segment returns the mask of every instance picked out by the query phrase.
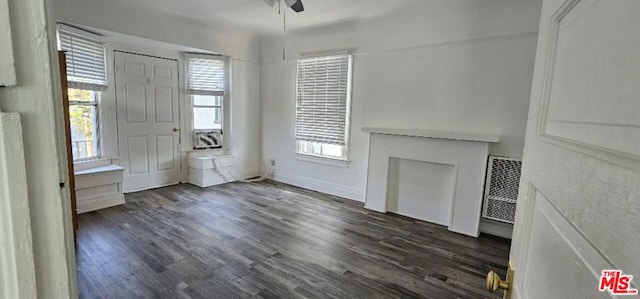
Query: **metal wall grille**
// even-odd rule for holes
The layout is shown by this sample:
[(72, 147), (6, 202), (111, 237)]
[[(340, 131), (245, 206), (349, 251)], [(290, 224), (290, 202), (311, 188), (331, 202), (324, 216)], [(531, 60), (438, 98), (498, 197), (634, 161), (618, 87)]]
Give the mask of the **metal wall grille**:
[(487, 180), (485, 188), (483, 215), (484, 218), (495, 220), (508, 223), (514, 223), (519, 184), (521, 172), (522, 164), (521, 160), (494, 156), (489, 157), (489, 166), (487, 172)]
[(221, 130), (194, 130), (194, 149), (201, 149), (222, 148), (222, 134)]

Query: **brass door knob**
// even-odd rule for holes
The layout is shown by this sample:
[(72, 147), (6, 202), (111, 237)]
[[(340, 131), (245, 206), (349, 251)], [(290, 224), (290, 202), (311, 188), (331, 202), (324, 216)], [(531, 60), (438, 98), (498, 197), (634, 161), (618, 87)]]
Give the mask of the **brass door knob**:
[(487, 276), (486, 281), (486, 287), (488, 291), (492, 292), (496, 292), (501, 289), (508, 290), (510, 289), (510, 282), (505, 280), (502, 280), (498, 274), (493, 271), (490, 271)]
[(174, 132), (178, 132), (179, 130), (179, 128), (175, 127), (173, 129)]

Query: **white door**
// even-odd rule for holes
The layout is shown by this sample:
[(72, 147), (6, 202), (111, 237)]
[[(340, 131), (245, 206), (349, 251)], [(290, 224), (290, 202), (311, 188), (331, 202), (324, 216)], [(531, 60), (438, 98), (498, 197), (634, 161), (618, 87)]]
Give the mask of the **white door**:
[(178, 79), (178, 62), (173, 60), (120, 52), (115, 51), (118, 132), (120, 165), (125, 168), (123, 187), (124, 192), (137, 191), (179, 183), (180, 162), (178, 154), (179, 136), (179, 119), (178, 100), (179, 96)]
[[(625, 274), (636, 276), (629, 288), (638, 288), (640, 281), (640, 0), (544, 0), (543, 5), (522, 174), (511, 255), (515, 270), (514, 298), (612, 298), (610, 291), (599, 292), (602, 270), (619, 269)], [(617, 291), (625, 291), (622, 279), (610, 284)]]

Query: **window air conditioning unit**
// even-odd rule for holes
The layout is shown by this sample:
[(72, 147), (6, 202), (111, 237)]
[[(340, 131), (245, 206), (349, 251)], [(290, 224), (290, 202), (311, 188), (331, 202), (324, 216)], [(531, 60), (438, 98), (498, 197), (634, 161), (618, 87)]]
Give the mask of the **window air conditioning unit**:
[(503, 222), (513, 224), (514, 222), (522, 164), (521, 159), (517, 159), (494, 156), (490, 156), (486, 182), (482, 216), (484, 218)]
[(194, 130), (194, 149), (203, 149), (222, 148), (222, 130)]

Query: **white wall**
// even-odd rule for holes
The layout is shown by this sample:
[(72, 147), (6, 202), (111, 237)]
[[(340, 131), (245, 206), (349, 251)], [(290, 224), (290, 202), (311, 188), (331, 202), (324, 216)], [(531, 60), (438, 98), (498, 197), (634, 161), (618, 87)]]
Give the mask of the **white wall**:
[[(67, 178), (62, 111), (62, 104), (57, 54), (54, 50), (53, 33), (45, 0), (22, 0), (18, 1), (8, 1), (14, 45), (17, 87), (0, 87), (0, 109), (4, 112), (20, 112), (25, 147), (24, 154), (26, 166), (28, 197), (11, 199), (28, 201), (31, 216), (21, 213), (13, 216), (30, 218), (33, 238), (33, 251), (35, 262), (35, 269), (21, 269), (21, 271), (30, 271), (35, 272), (37, 287), (37, 297), (42, 298), (73, 298), (77, 296), (76, 292), (75, 263), (71, 220), (71, 211)], [(27, 243), (22, 246), (22, 253), (25, 257), (30, 249)], [(0, 242), (4, 242), (5, 236), (2, 236)], [(61, 187), (59, 183), (65, 183), (65, 187)], [(3, 202), (10, 199), (1, 198)], [(20, 188), (24, 186), (8, 186)]]
[(139, 4), (135, 1), (123, 0), (52, 0), (55, 18), (67, 22), (84, 25), (159, 41), (212, 51), (243, 60), (257, 62), (258, 56), (257, 42), (255, 33), (240, 29), (230, 27), (225, 24), (219, 24), (205, 23), (192, 19), (165, 13), (156, 8)]
[[(102, 33), (106, 33), (109, 39), (118, 41), (108, 43), (110, 50), (121, 50), (176, 59), (182, 62), (181, 51), (201, 52), (205, 51), (231, 56), (231, 129), (227, 128), (226, 133), (230, 134), (230, 153), (236, 157), (235, 170), (243, 172), (250, 170), (252, 175), (257, 174), (259, 160), (260, 136), (258, 38), (254, 33), (220, 24), (207, 24), (191, 19), (165, 13), (150, 7), (139, 7), (135, 2), (118, 0), (112, 1), (88, 0), (54, 0), (54, 12), (56, 20), (85, 27), (96, 28)], [(182, 128), (189, 128), (188, 122), (192, 118), (188, 110), (186, 90), (181, 88), (181, 108)], [(186, 183), (188, 174), (186, 154), (182, 154), (182, 181)], [(105, 100), (111, 109), (115, 109), (115, 97), (112, 95)], [(192, 138), (190, 132), (184, 129), (181, 138), (186, 141)], [(182, 142), (182, 152), (190, 151), (190, 142)], [(198, 155), (216, 155), (217, 151), (200, 151)], [(105, 140), (113, 143), (118, 140), (113, 136), (105, 136)], [(111, 158), (116, 161), (117, 150), (112, 150)], [(110, 121), (115, 123), (115, 114)], [(110, 132), (117, 132), (113, 129), (106, 129)]]
[[(518, 157), (522, 156), (526, 120), (535, 53), (541, 1), (521, 0), (489, 0), (483, 1), (457, 0), (453, 1), (425, 1), (417, 5), (379, 17), (357, 21), (349, 21), (288, 33), (286, 46), (287, 58), (282, 61), (282, 39), (277, 36), (263, 38), (260, 43), (262, 119), (263, 123), (263, 160), (276, 159), (275, 179), (301, 186), (362, 201), (365, 191), (369, 136), (361, 132), (362, 126), (454, 130), (502, 134), (502, 142), (489, 150), (491, 154)], [(346, 168), (299, 161), (294, 153), (295, 59), (301, 53), (322, 51), (334, 49), (355, 49), (351, 125), (350, 156), (351, 162)]]

